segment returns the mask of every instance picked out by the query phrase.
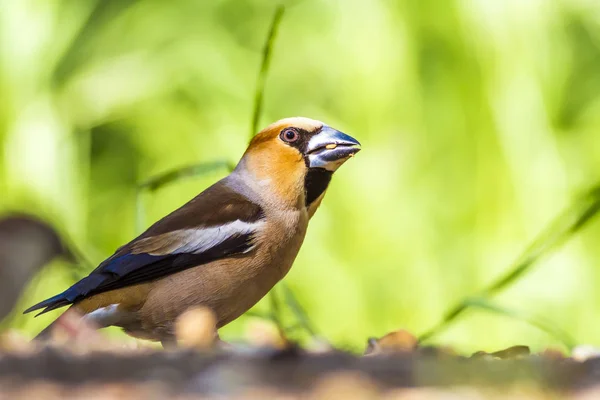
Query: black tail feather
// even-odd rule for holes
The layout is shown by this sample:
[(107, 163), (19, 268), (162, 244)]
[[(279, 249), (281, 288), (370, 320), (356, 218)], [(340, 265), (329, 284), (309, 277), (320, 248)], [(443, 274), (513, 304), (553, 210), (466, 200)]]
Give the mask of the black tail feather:
[(24, 313), (25, 314), (38, 310), (45, 309), (36, 315), (36, 317), (40, 315), (58, 308), (64, 307), (65, 306), (71, 304), (71, 302), (64, 298), (64, 294), (60, 294), (39, 303), (25, 310)]

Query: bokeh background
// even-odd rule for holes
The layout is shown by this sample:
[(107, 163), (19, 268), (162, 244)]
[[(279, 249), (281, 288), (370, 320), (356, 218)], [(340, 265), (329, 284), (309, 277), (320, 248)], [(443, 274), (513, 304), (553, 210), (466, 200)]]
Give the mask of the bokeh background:
[[(273, 50), (260, 127), (283, 117), (301, 115), (319, 119), (360, 139), (364, 150), (337, 173), (323, 205), (314, 218), (301, 253), (286, 280), (323, 336), (335, 344), (361, 350), (367, 339), (402, 327), (418, 335), (435, 325), (450, 307), (499, 277), (534, 238), (579, 193), (600, 180), (600, 7), (598, 0), (396, 0), (305, 0), (288, 3)], [(237, 161), (248, 143), (256, 84), (264, 42), (277, 2), (262, 0), (144, 0), (0, 0), (0, 213), (16, 210), (32, 212), (54, 223), (95, 265), (136, 234), (136, 212), (144, 217), (146, 227), (228, 173), (223, 169), (175, 183), (144, 197), (144, 210), (136, 209), (136, 185), (157, 174), (197, 162)], [(545, 319), (580, 342), (600, 345), (600, 223), (593, 223), (493, 300), (498, 305)], [(435, 343), (452, 346), (460, 351), (491, 350), (524, 343), (535, 349), (561, 345), (555, 338), (521, 320), (472, 309), (431, 340)], [(75, 270), (56, 261), (37, 277), (21, 300), (20, 310), (62, 290), (92, 265)], [(31, 336), (56, 317), (56, 312), (37, 318), (16, 314), (7, 324)], [(225, 339), (239, 338), (249, 321), (245, 316), (223, 330)], [(256, 309), (263, 313), (270, 308), (265, 300)]]

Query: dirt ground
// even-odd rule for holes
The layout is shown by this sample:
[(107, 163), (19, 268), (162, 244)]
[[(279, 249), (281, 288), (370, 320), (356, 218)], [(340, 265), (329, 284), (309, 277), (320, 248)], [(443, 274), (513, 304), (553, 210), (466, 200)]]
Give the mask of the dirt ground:
[(552, 357), (545, 355), (530, 355), (512, 359), (502, 359), (491, 356), (463, 357), (445, 354), (433, 349), (422, 348), (411, 352), (360, 356), (334, 351), (318, 354), (308, 353), (292, 347), (284, 350), (264, 349), (244, 353), (234, 352), (182, 350), (100, 351), (74, 353), (63, 347), (46, 346), (31, 352), (5, 352), (0, 355), (0, 398), (166, 398), (335, 398), (362, 399), (376, 398), (421, 399), (442, 398), (521, 398), (525, 399), (568, 398), (599, 398), (600, 358), (591, 358), (582, 362), (569, 358)]

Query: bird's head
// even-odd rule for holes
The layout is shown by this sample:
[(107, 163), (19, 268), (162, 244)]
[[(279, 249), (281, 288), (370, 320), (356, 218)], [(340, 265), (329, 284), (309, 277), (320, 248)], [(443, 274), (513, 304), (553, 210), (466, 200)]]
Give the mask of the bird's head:
[(245, 167), (249, 169), (259, 181), (267, 183), (274, 187), (280, 196), (288, 198), (290, 202), (295, 201), (294, 195), (304, 194), (307, 206), (316, 199), (320, 200), (328, 184), (332, 174), (345, 162), (360, 150), (360, 144), (357, 140), (346, 134), (330, 127), (322, 122), (302, 117), (295, 117), (280, 120), (270, 125), (257, 134), (252, 140), (242, 160)]

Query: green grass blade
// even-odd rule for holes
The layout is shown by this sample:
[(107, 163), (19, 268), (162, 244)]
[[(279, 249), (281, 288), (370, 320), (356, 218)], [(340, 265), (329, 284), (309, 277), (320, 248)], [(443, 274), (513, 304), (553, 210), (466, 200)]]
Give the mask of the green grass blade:
[(200, 163), (175, 169), (151, 178), (141, 183), (138, 187), (141, 189), (151, 191), (155, 191), (167, 185), (181, 180), (187, 178), (198, 177), (222, 169), (233, 170), (234, 166), (227, 161), (223, 160)]
[(571, 351), (576, 346), (577, 341), (568, 334), (568, 333), (557, 327), (551, 322), (539, 317), (533, 316), (526, 313), (501, 306), (491, 302), (487, 299), (479, 297), (475, 297), (465, 299), (464, 304), (468, 307), (476, 308), (496, 314), (506, 316), (510, 318), (522, 321), (539, 329), (558, 340)]
[(234, 169), (234, 165), (224, 160), (220, 161), (201, 163), (188, 166), (172, 170), (157, 176), (151, 178), (139, 184), (137, 188), (135, 201), (136, 205), (135, 214), (135, 229), (137, 233), (141, 233), (144, 229), (145, 225), (145, 217), (144, 196), (146, 192), (154, 192), (167, 185), (178, 182), (183, 179), (197, 177), (222, 169), (226, 169), (230, 171)]
[[(586, 226), (600, 211), (600, 185), (596, 185), (586, 192), (576, 200), (562, 213), (552, 221), (512, 265), (506, 273), (480, 292), (478, 297), (485, 298), (492, 296), (511, 285), (519, 279), (539, 261), (568, 240)], [(437, 325), (419, 336), (419, 341), (426, 341), (444, 329), (467, 309), (469, 305), (462, 301), (457, 305), (451, 308)]]
[(250, 137), (253, 137), (257, 132), (262, 110), (265, 86), (266, 78), (268, 74), (274, 42), (283, 16), (285, 11), (285, 6), (281, 3), (275, 10), (271, 24), (263, 49), (261, 66), (258, 74), (255, 95)]

